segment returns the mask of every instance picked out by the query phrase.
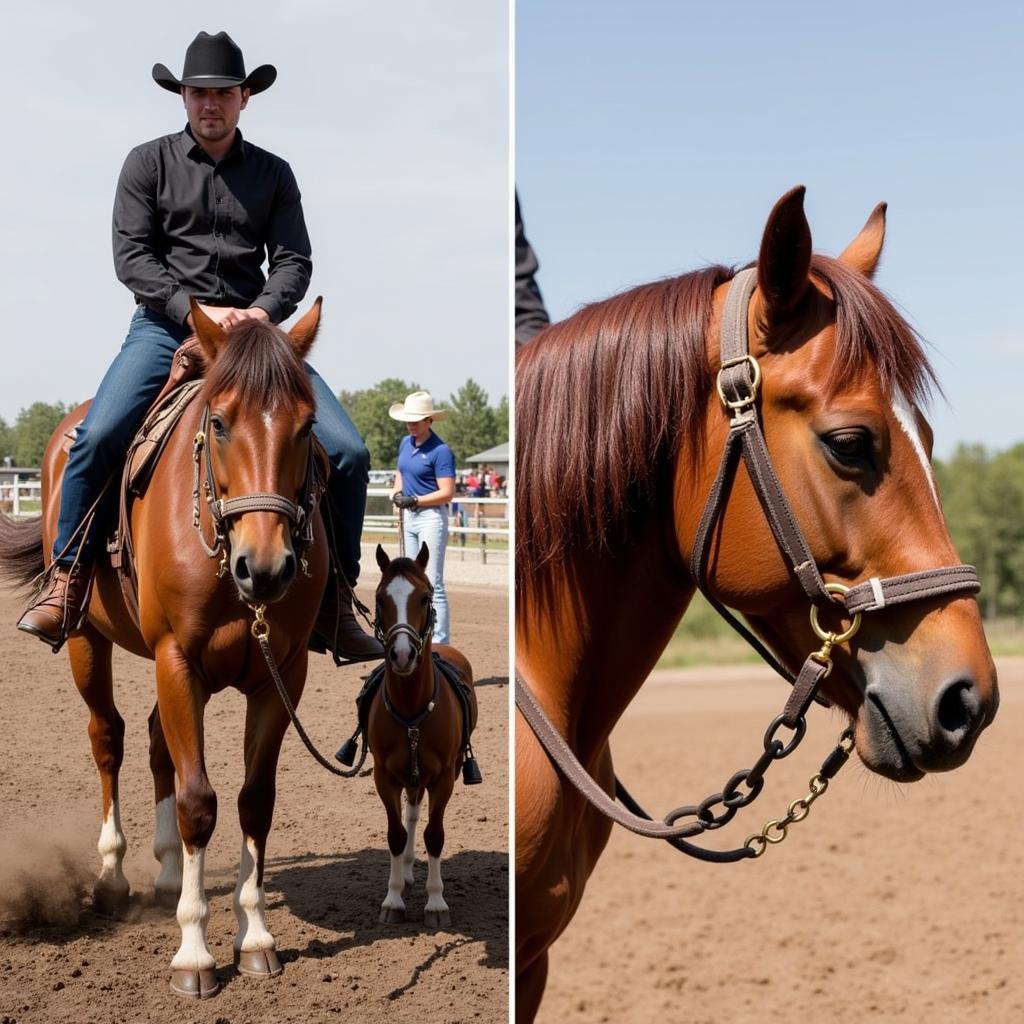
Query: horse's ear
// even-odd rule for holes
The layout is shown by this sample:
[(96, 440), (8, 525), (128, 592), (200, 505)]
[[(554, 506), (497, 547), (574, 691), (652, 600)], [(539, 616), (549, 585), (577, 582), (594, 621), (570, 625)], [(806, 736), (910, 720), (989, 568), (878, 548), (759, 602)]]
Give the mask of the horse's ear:
[(812, 249), (811, 233), (803, 208), (805, 186), (797, 186), (779, 200), (769, 216), (761, 242), (757, 270), (763, 315), (768, 327), (784, 321), (791, 315), (810, 286), (809, 274)]
[(882, 202), (875, 207), (861, 231), (840, 255), (839, 260), (869, 278), (873, 278), (879, 262), (885, 238), (886, 216), (887, 204)]
[(426, 542), (422, 542), (421, 547), (415, 559), (416, 563), (421, 569), (425, 569), (428, 563), (429, 557), (429, 551)]
[(214, 361), (224, 338), (223, 328), (205, 313), (193, 297), (189, 296), (192, 326), (209, 363)]
[(376, 560), (378, 565), (382, 572), (386, 571), (386, 570), (390, 564), (390, 559), (380, 543), (378, 543), (376, 550)]
[(322, 296), (318, 296), (310, 309), (288, 332), (298, 357), (304, 359), (315, 339), (320, 323)]

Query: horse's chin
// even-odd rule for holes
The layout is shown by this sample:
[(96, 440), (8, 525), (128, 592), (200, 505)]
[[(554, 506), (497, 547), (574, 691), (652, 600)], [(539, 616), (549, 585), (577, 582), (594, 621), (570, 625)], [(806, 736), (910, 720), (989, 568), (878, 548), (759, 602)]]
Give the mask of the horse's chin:
[(868, 697), (861, 706), (855, 726), (855, 742), (858, 755), (865, 766), (873, 772), (891, 780), (902, 783), (917, 782), (927, 773), (917, 766), (881, 703)]

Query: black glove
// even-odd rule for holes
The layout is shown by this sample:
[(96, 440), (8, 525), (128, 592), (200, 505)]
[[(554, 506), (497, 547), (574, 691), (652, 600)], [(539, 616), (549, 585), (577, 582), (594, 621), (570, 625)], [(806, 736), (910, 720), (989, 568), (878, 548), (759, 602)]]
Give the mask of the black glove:
[(401, 491), (394, 493), (392, 498), (393, 504), (400, 509), (407, 509), (415, 507), (418, 503), (418, 499), (414, 496), (406, 495)]

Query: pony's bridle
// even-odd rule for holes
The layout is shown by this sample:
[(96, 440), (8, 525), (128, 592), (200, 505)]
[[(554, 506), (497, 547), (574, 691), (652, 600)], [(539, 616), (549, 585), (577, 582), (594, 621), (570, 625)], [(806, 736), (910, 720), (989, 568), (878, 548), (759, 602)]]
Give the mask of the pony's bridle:
[(424, 645), (428, 637), (432, 636), (436, 618), (436, 612), (433, 601), (433, 586), (428, 590), (429, 598), (428, 611), (423, 629), (418, 631), (408, 622), (397, 622), (385, 630), (381, 621), (379, 600), (373, 624), (375, 638), (382, 644), (386, 657), (396, 639), (403, 634), (407, 636), (413, 649), (415, 658), (419, 660)]
[[(295, 502), (277, 493), (256, 492), (238, 497), (226, 499), (219, 496), (212, 461), (211, 446), (206, 442), (211, 409), (206, 405), (203, 411), (200, 427), (193, 440), (193, 523), (205, 553), (212, 558), (221, 553), (219, 573), (222, 577), (229, 572), (228, 560), (229, 550), (228, 532), (231, 520), (251, 512), (269, 512), (285, 516), (290, 521), (293, 546), (304, 572), (309, 575), (304, 556), (313, 543), (313, 513), (326, 485), (317, 473), (313, 433), (309, 434), (306, 475), (299, 501)], [(200, 495), (202, 489), (214, 524), (214, 537), (212, 545), (207, 542), (202, 531), (200, 511)]]
[[(723, 862), (759, 856), (773, 843), (781, 842), (789, 825), (802, 820), (849, 755), (853, 746), (853, 732), (847, 728), (810, 783), (810, 793), (790, 804), (787, 815), (769, 822), (735, 851), (714, 851), (684, 841), (688, 838), (722, 826), (760, 794), (768, 765), (794, 751), (806, 731), (805, 713), (814, 699), (827, 703), (817, 690), (832, 669), (832, 649), (856, 635), (863, 615), (894, 605), (952, 594), (977, 593), (981, 585), (975, 567), (961, 564), (884, 578), (873, 577), (852, 587), (824, 581), (771, 462), (758, 412), (761, 367), (748, 348), (748, 306), (757, 282), (756, 267), (739, 272), (731, 283), (722, 314), (717, 392), (731, 419), (719, 469), (707, 499), (696, 535), (690, 565), (693, 580), (712, 605), (793, 688), (782, 713), (773, 720), (764, 736), (764, 752), (752, 768), (736, 772), (721, 790), (697, 804), (676, 808), (659, 821), (653, 821), (616, 778), (616, 802), (589, 775), (517, 672), (516, 705), (557, 767), (595, 808), (637, 834), (666, 840), (677, 849), (701, 859)], [(811, 603), (811, 626), (823, 646), (808, 655), (798, 673), (793, 673), (763, 642), (707, 589), (707, 562), (713, 536), (722, 514), (741, 457), (780, 551)], [(822, 629), (820, 611), (838, 606), (852, 621), (845, 631)], [(782, 727), (792, 731), (788, 743), (777, 736)], [(683, 817), (695, 820), (676, 825)]]

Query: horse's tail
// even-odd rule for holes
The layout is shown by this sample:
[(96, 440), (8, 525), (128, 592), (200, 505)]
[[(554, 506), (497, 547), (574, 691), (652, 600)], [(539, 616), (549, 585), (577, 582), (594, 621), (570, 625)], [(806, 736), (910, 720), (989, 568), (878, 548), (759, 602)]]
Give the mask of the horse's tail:
[(0, 513), (0, 578), (17, 587), (28, 587), (44, 569), (42, 522), (41, 516), (23, 520), (14, 520)]

